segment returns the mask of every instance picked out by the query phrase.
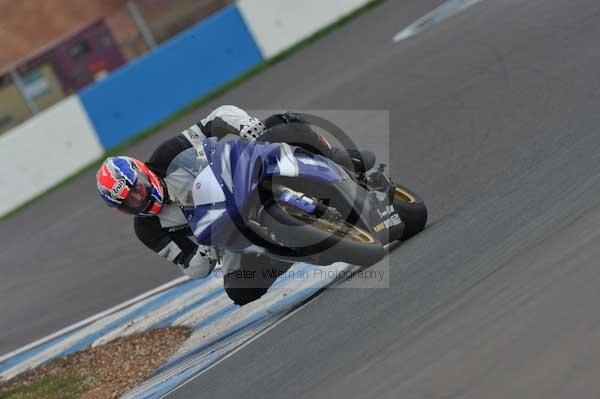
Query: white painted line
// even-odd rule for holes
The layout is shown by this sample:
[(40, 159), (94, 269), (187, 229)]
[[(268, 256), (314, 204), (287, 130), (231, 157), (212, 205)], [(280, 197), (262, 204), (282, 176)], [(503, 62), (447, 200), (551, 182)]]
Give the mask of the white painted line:
[(483, 0), (450, 0), (419, 19), (398, 33), (393, 38), (393, 42), (397, 43), (415, 35), (435, 24), (439, 23), (453, 16), (478, 3)]
[(220, 279), (215, 278), (177, 297), (172, 300), (148, 313), (143, 314), (108, 333), (92, 343), (92, 348), (109, 342), (116, 338), (129, 336), (135, 333), (139, 333), (147, 330), (153, 325), (167, 318), (171, 315), (179, 311), (196, 299), (200, 298), (204, 295), (219, 288), (223, 284)]
[(316, 295), (301, 306), (294, 309), (275, 322), (233, 349), (227, 354), (206, 368), (196, 375), (161, 396), (161, 398), (164, 398), (197, 378), (211, 369), (215, 367), (225, 360), (232, 356), (264, 335), (284, 322), (307, 305), (317, 299), (321, 295)]
[(121, 310), (160, 292), (164, 291), (189, 280), (188, 276), (182, 276), (165, 284), (137, 296), (129, 300), (88, 318), (72, 325), (64, 328), (52, 334), (16, 350), (6, 354), (0, 357), (0, 363), (29, 350), (44, 344), (56, 338), (67, 334), (80, 328)]
[[(211, 369), (215, 367), (225, 360), (232, 356), (264, 335), (284, 322), (306, 306), (320, 297), (320, 293), (315, 295), (300, 306), (298, 306), (284, 315), (279, 319), (256, 334), (234, 347), (231, 351), (215, 362), (197, 374), (165, 393), (161, 398), (165, 398), (185, 385), (189, 383)], [(189, 349), (187, 347), (193, 339), (194, 335), (205, 334), (207, 329), (205, 327), (204, 331), (196, 330), (190, 339), (177, 351), (173, 358)], [(330, 267), (335, 265), (337, 267), (343, 269), (347, 268), (351, 272), (359, 270), (360, 267), (341, 262), (328, 266)], [(326, 285), (323, 289), (329, 288), (337, 282), (340, 283), (343, 281), (337, 279)], [(389, 243), (383, 246), (385, 248), (391, 248)], [(251, 304), (245, 306), (248, 307), (253, 305)]]
[(29, 357), (25, 360), (18, 363), (0, 373), (0, 381), (6, 381), (18, 375), (27, 370), (32, 369), (44, 363), (49, 360), (57, 357), (69, 348), (81, 342), (88, 337), (96, 332), (101, 330), (127, 314), (140, 308), (144, 307), (147, 303), (153, 301), (152, 296), (127, 308), (100, 319), (93, 323), (82, 328), (82, 329), (67, 335), (63, 340), (56, 344), (49, 346), (42, 351)]

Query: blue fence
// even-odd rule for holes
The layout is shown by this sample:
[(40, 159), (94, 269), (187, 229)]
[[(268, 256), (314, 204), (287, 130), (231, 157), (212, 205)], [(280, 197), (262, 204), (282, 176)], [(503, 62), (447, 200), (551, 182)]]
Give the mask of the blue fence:
[(154, 125), (190, 103), (243, 73), (262, 61), (263, 57), (236, 6), (231, 5), (172, 39), (145, 56), (133, 62), (101, 81), (80, 92), (80, 97), (104, 148), (109, 149), (119, 144), (137, 133)]

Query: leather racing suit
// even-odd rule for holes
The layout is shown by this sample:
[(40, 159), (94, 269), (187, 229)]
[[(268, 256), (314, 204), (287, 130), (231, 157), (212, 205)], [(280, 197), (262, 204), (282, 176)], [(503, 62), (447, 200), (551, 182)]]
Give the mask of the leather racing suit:
[[(160, 213), (156, 216), (134, 216), (134, 228), (137, 236), (143, 244), (179, 267), (184, 274), (194, 279), (208, 277), (213, 270), (218, 259), (222, 257), (224, 284), (226, 292), (233, 301), (240, 305), (253, 301), (263, 295), (281, 272), (287, 270), (292, 264), (273, 260), (255, 254), (245, 255), (230, 253), (218, 254), (214, 248), (198, 244), (183, 213), (180, 208), (176, 198), (185, 194), (189, 189), (188, 184), (184, 185), (170, 167), (176, 157), (183, 155), (185, 151), (195, 153), (194, 143), (209, 137), (215, 137), (220, 140), (229, 135), (235, 135), (245, 139), (287, 143), (300, 146), (329, 157), (333, 157), (332, 150), (326, 142), (306, 124), (295, 123), (283, 129), (279, 128), (290, 122), (302, 122), (296, 115), (290, 113), (273, 115), (262, 122), (236, 107), (228, 105), (219, 107), (198, 123), (164, 142), (155, 150), (146, 164), (165, 184), (168, 197)], [(243, 281), (249, 275), (257, 277), (254, 281)], [(260, 272), (266, 268), (271, 269), (268, 273)]]

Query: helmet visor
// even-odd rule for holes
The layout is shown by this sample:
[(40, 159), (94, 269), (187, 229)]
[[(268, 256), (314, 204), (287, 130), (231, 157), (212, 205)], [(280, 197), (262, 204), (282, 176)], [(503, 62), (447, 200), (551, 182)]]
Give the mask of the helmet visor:
[(144, 173), (140, 172), (134, 185), (127, 197), (119, 209), (127, 213), (136, 215), (142, 213), (151, 208), (153, 200), (151, 196), (152, 190), (152, 186), (148, 178)]

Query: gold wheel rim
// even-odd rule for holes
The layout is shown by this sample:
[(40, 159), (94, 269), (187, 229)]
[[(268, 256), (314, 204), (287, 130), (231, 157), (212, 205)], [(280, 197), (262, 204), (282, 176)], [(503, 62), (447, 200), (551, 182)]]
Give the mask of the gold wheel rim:
[(395, 199), (401, 200), (405, 202), (413, 203), (417, 202), (414, 196), (399, 187), (395, 187), (395, 191), (394, 193)]
[(339, 237), (349, 239), (353, 241), (370, 244), (375, 242), (375, 239), (367, 232), (357, 227), (344, 222), (336, 222), (320, 218), (316, 218), (313, 216), (305, 213), (293, 207), (283, 205), (282, 209), (289, 215), (308, 224), (310, 224), (318, 228), (323, 231), (326, 231)]

